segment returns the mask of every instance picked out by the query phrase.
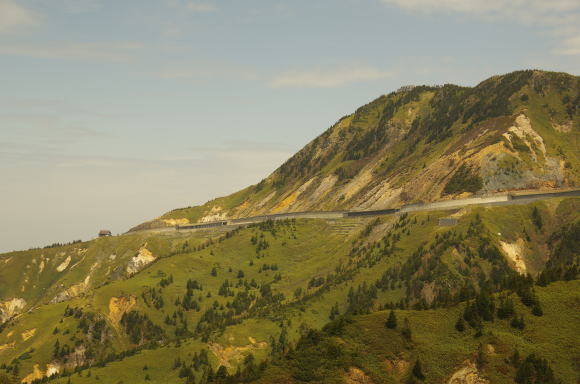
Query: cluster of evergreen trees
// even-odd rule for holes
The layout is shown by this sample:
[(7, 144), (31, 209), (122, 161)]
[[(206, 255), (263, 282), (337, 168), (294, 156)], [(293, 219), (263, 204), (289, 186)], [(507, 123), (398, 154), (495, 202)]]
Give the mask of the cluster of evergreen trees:
[(133, 344), (139, 345), (147, 342), (163, 340), (165, 336), (162, 328), (152, 322), (147, 315), (134, 310), (124, 313), (120, 322)]

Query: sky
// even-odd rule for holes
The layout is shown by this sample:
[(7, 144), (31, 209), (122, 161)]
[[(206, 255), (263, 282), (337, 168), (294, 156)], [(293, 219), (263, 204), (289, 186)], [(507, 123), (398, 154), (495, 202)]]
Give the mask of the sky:
[(379, 96), (410, 84), (456, 84), (473, 86), (488, 77), (520, 69), (534, 68), (580, 74), (580, 2), (576, 0), (119, 0), (0, 0), (0, 252), (94, 238), (100, 229), (110, 229), (115, 235), (174, 208), (196, 205), (256, 183), (343, 116)]

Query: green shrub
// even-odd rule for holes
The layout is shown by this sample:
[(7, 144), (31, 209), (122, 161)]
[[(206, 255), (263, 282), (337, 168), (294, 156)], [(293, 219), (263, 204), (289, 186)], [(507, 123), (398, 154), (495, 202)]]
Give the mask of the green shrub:
[(479, 190), (483, 187), (483, 181), (479, 174), (471, 168), (466, 166), (465, 164), (462, 164), (460, 168), (456, 171), (447, 184), (444, 189), (444, 194), (451, 194), (463, 192), (475, 192)]

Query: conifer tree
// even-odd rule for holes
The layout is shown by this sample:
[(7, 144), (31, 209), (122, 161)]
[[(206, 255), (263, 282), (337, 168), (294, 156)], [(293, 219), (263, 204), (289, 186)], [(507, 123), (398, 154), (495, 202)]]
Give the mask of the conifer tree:
[(412, 371), (413, 376), (417, 378), (417, 379), (424, 380), (425, 378), (425, 376), (422, 370), (420, 359), (417, 359), (413, 368)]
[(465, 324), (462, 316), (460, 316), (457, 321), (455, 325), (456, 330), (460, 332), (463, 332), (465, 329)]
[(388, 317), (386, 324), (386, 327), (390, 329), (396, 329), (397, 325), (397, 319), (394, 310), (391, 310)]

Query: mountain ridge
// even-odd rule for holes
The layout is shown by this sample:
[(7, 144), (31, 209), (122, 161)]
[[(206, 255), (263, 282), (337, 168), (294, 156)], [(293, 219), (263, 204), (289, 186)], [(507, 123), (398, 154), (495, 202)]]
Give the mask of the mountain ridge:
[[(227, 196), (212, 200), (200, 206), (172, 210), (156, 219), (136, 226), (132, 230), (169, 226), (272, 213), (311, 210), (358, 209), (384, 209), (421, 201), (432, 201), (477, 193), (573, 186), (580, 184), (580, 160), (573, 147), (579, 131), (578, 104), (579, 78), (570, 74), (531, 70), (490, 77), (472, 88), (454, 85), (430, 86), (406, 86), (387, 95), (383, 95), (341, 118), (259, 183)], [(455, 188), (446, 187), (455, 175)]]

